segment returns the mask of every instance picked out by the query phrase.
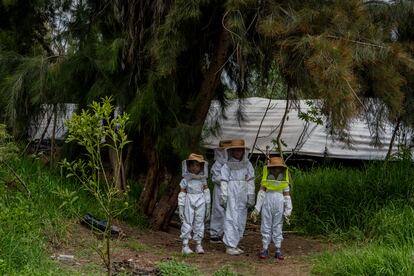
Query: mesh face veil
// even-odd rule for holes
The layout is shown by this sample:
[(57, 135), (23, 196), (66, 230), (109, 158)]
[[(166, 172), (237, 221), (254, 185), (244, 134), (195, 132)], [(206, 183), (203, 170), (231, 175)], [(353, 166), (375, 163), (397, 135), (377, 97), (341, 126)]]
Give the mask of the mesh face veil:
[(214, 160), (222, 164), (223, 164), (226, 162), (225, 153), (225, 148), (230, 145), (231, 145), (232, 141), (233, 140), (221, 140), (219, 143), (219, 147), (215, 149), (214, 150)]
[(233, 139), (227, 146), (224, 150), (224, 153), (225, 161), (227, 165), (230, 169), (238, 169), (245, 168), (249, 162), (247, 153), (248, 149), (245, 145), (245, 141), (242, 139)]
[(225, 157), (225, 149), (223, 148), (217, 148), (215, 149), (214, 150), (214, 160), (222, 164), (224, 164), (226, 160)]
[[(225, 158), (227, 166), (231, 169), (238, 169), (245, 168), (247, 165), (249, 161), (247, 152), (245, 148), (226, 148), (225, 151)], [(242, 150), (243, 152), (241, 159), (241, 160), (236, 159), (233, 155), (233, 151), (235, 150)]]
[[(188, 160), (188, 159), (182, 161), (182, 177), (188, 180), (191, 179), (207, 179), (208, 177), (208, 162), (204, 161), (203, 162), (199, 162), (195, 160)], [(199, 163), (201, 168), (199, 173), (197, 174), (192, 173), (189, 169), (189, 164), (192, 162), (197, 162)]]

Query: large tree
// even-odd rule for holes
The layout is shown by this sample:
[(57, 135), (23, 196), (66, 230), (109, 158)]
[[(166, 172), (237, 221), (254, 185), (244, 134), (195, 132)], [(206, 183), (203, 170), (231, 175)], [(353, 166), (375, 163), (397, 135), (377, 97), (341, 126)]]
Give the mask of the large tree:
[[(368, 110), (367, 96), (386, 107), (388, 119), (400, 118), (412, 84), (407, 80), (412, 73), (412, 39), (394, 39), (395, 25), (378, 20), (384, 4), (380, 1), (340, 0), (309, 1), (239, 0), (188, 0), (60, 1), (42, 2), (41, 10), (47, 11), (49, 32), (41, 33), (40, 45), (49, 42), (51, 53), (44, 47), (42, 53), (23, 53), (14, 59), (2, 52), (2, 57), (23, 69), (28, 69), (24, 61), (37, 61), (32, 64), (48, 64), (42, 71), (48, 82), (40, 82), (37, 74), (24, 74), (24, 78), (18, 78), (10, 65), (2, 71), (2, 87), (20, 88), (14, 85), (23, 79), (25, 91), (34, 96), (40, 91), (59, 92), (63, 97), (43, 97), (43, 102), (52, 99), (57, 102), (69, 99), (83, 106), (90, 100), (105, 95), (113, 95), (121, 109), (131, 113), (130, 136), (134, 142), (130, 151), (133, 161), (129, 171), (146, 174), (139, 206), (151, 219), (155, 229), (166, 228), (175, 209), (180, 175), (179, 163), (190, 151), (200, 151), (201, 131), (212, 100), (217, 98), (224, 106), (226, 98), (225, 87), (221, 81), (221, 74), (225, 69), (228, 80), (240, 98), (250, 91), (267, 88), (276, 73), (283, 87), (289, 87), (289, 98), (321, 98), (321, 108), (330, 120), (332, 131), (345, 140), (350, 120), (355, 114)], [(8, 97), (8, 89), (2, 89), (2, 96)], [(412, 1), (403, 1), (410, 7), (414, 6)], [(29, 72), (36, 71), (36, 65)], [(42, 101), (35, 101), (37, 107)]]

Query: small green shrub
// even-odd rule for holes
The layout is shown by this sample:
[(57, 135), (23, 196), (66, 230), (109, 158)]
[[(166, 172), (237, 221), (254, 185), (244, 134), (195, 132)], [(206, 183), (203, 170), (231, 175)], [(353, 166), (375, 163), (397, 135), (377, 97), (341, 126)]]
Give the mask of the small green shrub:
[[(68, 134), (65, 141), (66, 143), (74, 142), (85, 149), (86, 153), (84, 159), (79, 159), (70, 162), (65, 159), (61, 163), (63, 168), (67, 169), (67, 177), (73, 177), (80, 183), (83, 189), (92, 195), (98, 207), (104, 215), (105, 220), (107, 224), (104, 234), (105, 244), (104, 249), (99, 249), (99, 255), (106, 267), (108, 275), (112, 275), (112, 251), (110, 234), (113, 220), (128, 208), (127, 191), (124, 192), (118, 182), (122, 173), (123, 156), (122, 155), (124, 147), (129, 143), (125, 129), (129, 116), (125, 113), (121, 115), (113, 116), (115, 108), (112, 104), (112, 99), (107, 97), (102, 99), (100, 103), (94, 101), (90, 106), (90, 110), (82, 110), (81, 114), (76, 114), (65, 123), (68, 128)], [(113, 152), (116, 165), (111, 176), (105, 168), (102, 155), (103, 149), (107, 149)], [(73, 203), (76, 199), (72, 193), (64, 193), (69, 199), (69, 203)]]
[(182, 262), (178, 262), (174, 260), (170, 260), (172, 261), (161, 262), (158, 266), (159, 271), (161, 276), (173, 276), (177, 275), (184, 276), (193, 276), (202, 275), (201, 273), (195, 266), (187, 264)]
[(213, 276), (236, 276), (241, 275), (237, 273), (233, 271), (233, 270), (230, 266), (226, 265), (219, 270), (214, 273)]

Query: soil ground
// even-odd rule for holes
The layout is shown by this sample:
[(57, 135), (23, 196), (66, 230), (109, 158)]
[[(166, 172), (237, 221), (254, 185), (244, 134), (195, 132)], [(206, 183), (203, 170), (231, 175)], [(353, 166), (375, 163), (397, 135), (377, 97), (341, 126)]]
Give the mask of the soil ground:
[[(125, 235), (121, 238), (113, 241), (113, 258), (115, 274), (130, 275), (156, 275), (156, 267), (158, 263), (172, 259), (195, 265), (204, 275), (211, 275), (220, 269), (227, 268), (241, 275), (287, 275), (292, 276), (310, 275), (311, 263), (310, 257), (329, 248), (329, 244), (319, 240), (290, 233), (284, 233), (283, 251), (286, 259), (282, 261), (276, 260), (272, 257), (266, 260), (259, 260), (257, 255), (261, 247), (261, 238), (258, 225), (247, 225), (246, 233), (239, 247), (246, 252), (240, 256), (230, 256), (225, 253), (224, 244), (211, 244), (206, 237), (203, 244), (205, 251), (205, 255), (196, 255), (184, 256), (180, 253), (181, 247), (181, 241), (179, 237), (179, 229), (171, 227), (169, 232), (165, 232), (139, 229), (135, 227), (131, 227), (122, 223), (117, 223), (122, 229)], [(96, 251), (97, 246), (102, 246), (103, 242), (97, 240), (94, 234), (88, 229), (76, 223), (72, 223), (64, 243), (50, 245), (51, 254), (74, 255), (75, 260), (70, 262), (60, 261), (61, 265), (71, 271), (85, 275), (98, 275), (105, 274), (105, 270)], [(274, 247), (270, 247), (271, 257), (274, 253)]]

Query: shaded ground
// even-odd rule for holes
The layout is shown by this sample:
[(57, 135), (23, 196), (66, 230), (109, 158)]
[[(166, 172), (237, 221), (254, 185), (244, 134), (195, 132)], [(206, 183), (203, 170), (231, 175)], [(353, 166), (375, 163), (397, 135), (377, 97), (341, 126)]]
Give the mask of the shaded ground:
[[(207, 275), (211, 275), (215, 272), (226, 267), (235, 272), (245, 275), (308, 275), (311, 269), (309, 256), (327, 249), (329, 245), (318, 240), (304, 237), (290, 233), (285, 233), (285, 239), (283, 243), (284, 252), (286, 257), (284, 261), (277, 261), (273, 258), (266, 260), (259, 260), (257, 254), (261, 247), (261, 239), (259, 228), (255, 225), (249, 225), (246, 230), (246, 234), (240, 246), (245, 252), (242, 256), (230, 256), (225, 254), (223, 244), (211, 244), (205, 238), (204, 247), (206, 253), (202, 255), (181, 256), (181, 241), (179, 237), (179, 229), (171, 228), (169, 232), (160, 232), (148, 230), (141, 230), (119, 223), (125, 234), (124, 238), (113, 241), (115, 270), (135, 273), (130, 275), (155, 275), (155, 268), (159, 262), (173, 259), (197, 266), (200, 271)], [(96, 252), (97, 241), (93, 233), (88, 229), (75, 223), (70, 228), (70, 232), (65, 243), (49, 247), (52, 254), (69, 254), (75, 256), (75, 261), (67, 262), (61, 262), (63, 266), (72, 271), (86, 275), (96, 274), (94, 275), (104, 274), (105, 270)], [(274, 248), (271, 246), (271, 254), (274, 255)]]

